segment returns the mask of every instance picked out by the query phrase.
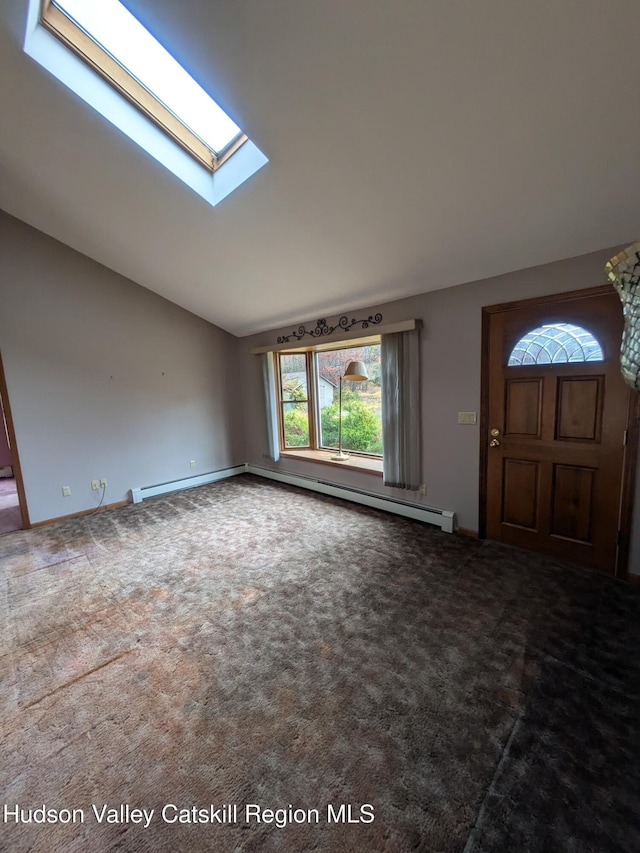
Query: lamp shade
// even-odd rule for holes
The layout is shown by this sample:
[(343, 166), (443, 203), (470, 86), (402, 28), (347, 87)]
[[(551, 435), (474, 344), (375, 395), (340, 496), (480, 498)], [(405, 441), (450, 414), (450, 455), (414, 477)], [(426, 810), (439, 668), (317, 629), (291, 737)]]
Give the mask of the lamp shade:
[(369, 377), (364, 363), (360, 361), (352, 361), (347, 365), (344, 375), (344, 379), (351, 381), (366, 381)]

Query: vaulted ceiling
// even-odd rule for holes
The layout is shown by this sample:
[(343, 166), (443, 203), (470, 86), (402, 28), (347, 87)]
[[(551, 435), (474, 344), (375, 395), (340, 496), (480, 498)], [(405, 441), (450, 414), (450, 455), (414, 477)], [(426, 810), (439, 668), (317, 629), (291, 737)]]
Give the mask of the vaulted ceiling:
[(269, 158), (269, 164), (213, 209), (21, 51), (27, 0), (0, 0), (0, 207), (138, 283), (238, 335), (370, 305), (624, 243), (640, 237), (640, 4), (635, 0), (243, 0), (123, 0), (128, 7), (225, 108)]

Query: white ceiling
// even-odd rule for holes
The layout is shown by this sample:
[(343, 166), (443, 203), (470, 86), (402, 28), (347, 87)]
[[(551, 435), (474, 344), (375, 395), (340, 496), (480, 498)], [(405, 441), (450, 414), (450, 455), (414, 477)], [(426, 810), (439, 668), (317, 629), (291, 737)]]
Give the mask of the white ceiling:
[(214, 209), (21, 52), (26, 0), (0, 0), (0, 207), (142, 285), (238, 335), (333, 314), (624, 243), (640, 237), (640, 3), (636, 0), (212, 0), (125, 0), (126, 5), (221, 103), (271, 161)]

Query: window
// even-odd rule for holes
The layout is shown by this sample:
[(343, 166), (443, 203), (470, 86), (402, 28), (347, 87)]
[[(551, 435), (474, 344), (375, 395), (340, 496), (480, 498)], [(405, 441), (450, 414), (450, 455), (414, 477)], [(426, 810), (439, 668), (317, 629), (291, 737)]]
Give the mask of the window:
[(166, 50), (118, 0), (103, 0), (99, 3), (91, 3), (86, 0), (42, 0), (42, 21), (45, 26), (200, 163), (213, 172), (247, 141), (247, 137), (232, 120)]
[(298, 447), (310, 447), (311, 435), (309, 416), (309, 403), (308, 358), (306, 353), (299, 354), (280, 354), (280, 371), (279, 371), (281, 394), (280, 410), (282, 427), (283, 449)]
[(600, 344), (590, 332), (579, 326), (567, 323), (556, 323), (542, 325), (525, 334), (515, 345), (508, 360), (508, 366), (516, 366), (603, 361), (604, 357)]
[(279, 391), (280, 450), (299, 448), (335, 450), (338, 446), (340, 412), (339, 405), (340, 378), (351, 361), (363, 361), (369, 377), (367, 381), (351, 382), (343, 379), (342, 402), (342, 448), (350, 453), (382, 456), (381, 383), (380, 356), (380, 343), (309, 352), (283, 352), (276, 354)]

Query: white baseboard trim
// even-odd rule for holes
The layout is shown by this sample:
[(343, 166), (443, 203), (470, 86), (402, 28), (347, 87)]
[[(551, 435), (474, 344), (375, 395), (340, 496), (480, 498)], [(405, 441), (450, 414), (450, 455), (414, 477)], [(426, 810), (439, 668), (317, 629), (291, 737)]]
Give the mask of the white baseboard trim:
[(267, 468), (246, 463), (243, 469), (248, 473), (293, 485), (354, 502), (399, 515), (439, 526), (444, 532), (453, 533), (455, 524), (455, 515), (453, 511), (427, 507), (377, 495), (350, 487), (340, 486), (321, 480), (301, 475), (280, 472)]
[(246, 468), (246, 464), (236, 466), (187, 478), (146, 487), (131, 488), (132, 502), (135, 504), (142, 502), (144, 499), (183, 490), (210, 483), (240, 474), (245, 473)]

